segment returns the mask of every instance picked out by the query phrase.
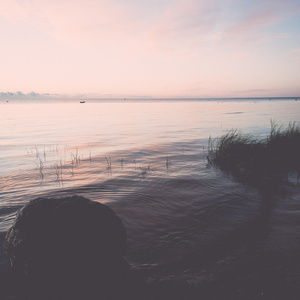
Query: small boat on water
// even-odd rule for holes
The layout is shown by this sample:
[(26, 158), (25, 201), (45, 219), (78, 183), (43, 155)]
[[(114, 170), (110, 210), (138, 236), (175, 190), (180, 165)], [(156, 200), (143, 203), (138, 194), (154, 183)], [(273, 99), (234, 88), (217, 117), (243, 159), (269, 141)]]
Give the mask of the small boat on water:
[(85, 101), (80, 101), (80, 103), (85, 103)]

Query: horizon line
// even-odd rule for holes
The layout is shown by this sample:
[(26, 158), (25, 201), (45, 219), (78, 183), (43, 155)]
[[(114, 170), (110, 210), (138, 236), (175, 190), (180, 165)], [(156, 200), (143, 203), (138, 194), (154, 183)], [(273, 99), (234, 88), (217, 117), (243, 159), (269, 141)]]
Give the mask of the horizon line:
[(32, 99), (41, 100), (104, 100), (166, 100), (202, 100), (225, 99), (288, 99), (295, 99), (300, 98), (300, 94), (299, 96), (293, 95), (295, 96), (243, 96), (239, 97), (235, 96), (179, 96), (161, 96), (123, 95), (104, 94), (90, 93), (63, 94), (53, 93), (40, 93), (32, 92), (28, 93), (16, 92), (0, 92), (0, 99), (5, 100), (9, 99), (14, 100), (23, 99), (34, 100)]

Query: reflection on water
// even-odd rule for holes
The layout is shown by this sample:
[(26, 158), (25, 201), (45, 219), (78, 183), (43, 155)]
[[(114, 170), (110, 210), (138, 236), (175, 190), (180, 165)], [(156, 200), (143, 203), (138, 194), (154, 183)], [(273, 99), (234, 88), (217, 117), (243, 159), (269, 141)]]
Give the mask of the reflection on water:
[(206, 168), (206, 149), (209, 136), (217, 137), (229, 129), (236, 128), (255, 134), (266, 135), (269, 131), (271, 119), (275, 119), (279, 124), (287, 125), (290, 120), (299, 121), (299, 102), (291, 101), (260, 101), (256, 103), (249, 101), (236, 101), (220, 102), (216, 101), (150, 102), (94, 102), (82, 104), (55, 101), (47, 103), (0, 103), (0, 122), (1, 134), (0, 157), (1, 172), (0, 187), (0, 229), (3, 233), (11, 224), (16, 211), (28, 201), (38, 196), (60, 195), (61, 196), (78, 194), (103, 203), (107, 203), (120, 215), (127, 229), (129, 246), (128, 259), (136, 264), (157, 264), (175, 261), (189, 255), (218, 244), (240, 228), (249, 225), (257, 215), (260, 208), (261, 199), (256, 191), (236, 183), (218, 171)]

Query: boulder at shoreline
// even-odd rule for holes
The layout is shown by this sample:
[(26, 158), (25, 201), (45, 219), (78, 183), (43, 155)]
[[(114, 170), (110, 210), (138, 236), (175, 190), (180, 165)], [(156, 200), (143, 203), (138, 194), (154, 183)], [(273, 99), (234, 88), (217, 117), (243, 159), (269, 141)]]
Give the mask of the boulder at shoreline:
[(14, 223), (7, 233), (5, 240), (5, 249), (9, 259), (15, 282), (20, 294), (25, 295), (25, 299), (113, 299), (118, 298), (117, 293), (121, 293), (124, 279), (128, 271), (128, 267), (123, 257), (127, 249), (126, 236), (126, 231), (119, 217), (108, 207), (80, 196), (74, 196), (65, 198), (38, 198), (29, 202), (19, 212)]

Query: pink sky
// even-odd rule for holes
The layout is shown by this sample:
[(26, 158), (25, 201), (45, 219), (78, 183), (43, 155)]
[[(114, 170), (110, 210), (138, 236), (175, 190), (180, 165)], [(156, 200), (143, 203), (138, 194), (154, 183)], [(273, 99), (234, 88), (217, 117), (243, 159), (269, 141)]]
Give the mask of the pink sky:
[(124, 96), (183, 97), (243, 97), (300, 96), (300, 4), (299, 0), (262, 0), (258, 1), (218, 0), (213, 1), (175, 0), (85, 0), (0, 0), (0, 33), (1, 39), (0, 72), (1, 92), (15, 91), (45, 93), (71, 94), (75, 93)]

